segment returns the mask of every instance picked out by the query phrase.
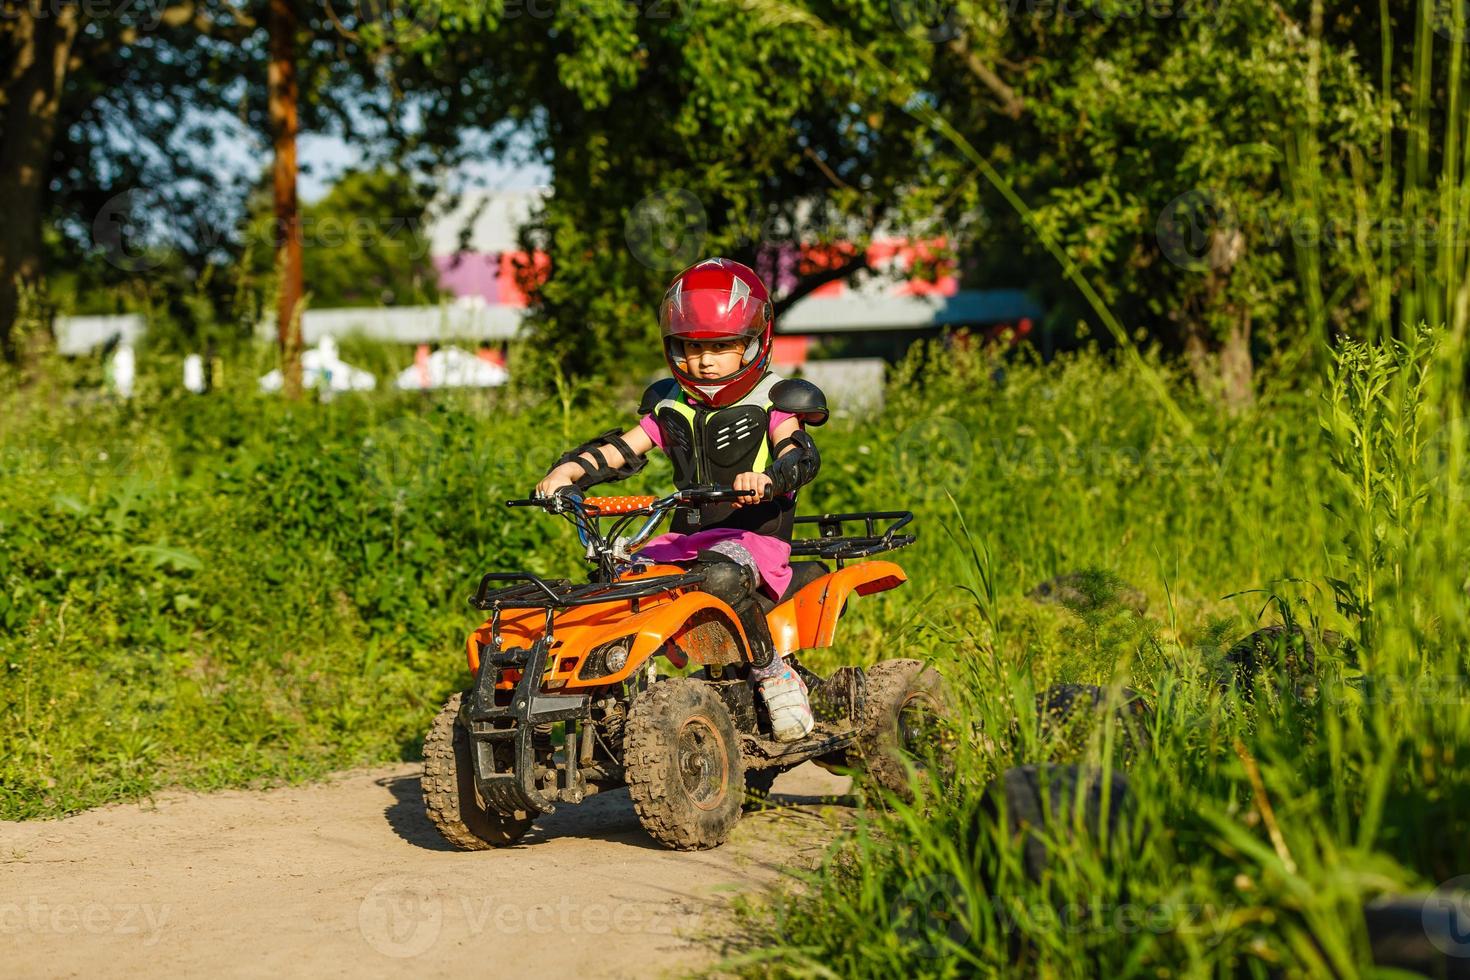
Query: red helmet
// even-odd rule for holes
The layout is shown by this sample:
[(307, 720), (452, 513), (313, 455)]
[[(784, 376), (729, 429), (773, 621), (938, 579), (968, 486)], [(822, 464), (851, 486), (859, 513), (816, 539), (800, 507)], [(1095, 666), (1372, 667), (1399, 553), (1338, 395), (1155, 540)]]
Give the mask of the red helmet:
[[(767, 372), (772, 344), (773, 312), (768, 291), (756, 273), (747, 266), (724, 258), (710, 258), (678, 274), (661, 302), (659, 319), (666, 360), (676, 380), (691, 397), (711, 407), (729, 406), (750, 392)], [(683, 367), (683, 340), (739, 339), (747, 342), (740, 369), (719, 379), (695, 379)]]

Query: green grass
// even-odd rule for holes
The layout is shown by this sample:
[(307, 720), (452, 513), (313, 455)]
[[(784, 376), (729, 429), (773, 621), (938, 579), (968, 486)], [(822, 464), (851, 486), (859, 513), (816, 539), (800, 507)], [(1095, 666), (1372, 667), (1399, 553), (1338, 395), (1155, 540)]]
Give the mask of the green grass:
[[(749, 947), (731, 962), (744, 972), (800, 976), (1352, 975), (1371, 964), (1361, 904), (1380, 895), (1427, 890), (1470, 869), (1470, 715), (1465, 710), (1466, 554), (1457, 533), (1467, 500), (1439, 399), (1458, 389), (1431, 333), (1384, 347), (1343, 344), (1320, 400), (1293, 396), (1236, 418), (1190, 405), (1197, 439), (1234, 450), (1219, 479), (1183, 479), (1177, 469), (1093, 481), (1062, 466), (1015, 481), (985, 455), (955, 503), (945, 557), (910, 563), (930, 608), (885, 647), (885, 655), (927, 655), (944, 665), (961, 703), (957, 777), (936, 786), (919, 779), (921, 802), (875, 814), (784, 900), (746, 910)], [(1012, 372), (1004, 391), (985, 391), (968, 417), (985, 432), (1034, 429), (1042, 444), (1088, 445), (1093, 439), (1145, 449), (1173, 444), (1128, 388), (1126, 374), (1085, 357), (1053, 368)], [(1073, 797), (1039, 831), (1053, 848), (1045, 867), (1026, 872), (1023, 850), (990, 783), (1008, 768), (1029, 763), (1069, 763), (1127, 777), (1127, 800), (1112, 837), (1085, 828)], [(1061, 734), (1040, 728), (1034, 695), (1059, 681), (1135, 687), (1154, 711), (1145, 748), (1124, 753), (1126, 732), (1110, 717)], [(1298, 623), (1316, 649), (1316, 671), (1306, 676), (1265, 671), (1251, 701), (1229, 687), (1225, 648), (1256, 621)], [(1050, 568), (1088, 568), (1093, 593), (1058, 615), (1021, 597), (1022, 586)], [(1120, 578), (1148, 594), (1148, 613), (1105, 600)]]
[[(854, 603), (835, 648), (808, 655), (813, 668), (917, 654), (942, 665), (964, 708), (957, 778), (922, 804), (873, 815), (800, 890), (748, 920), (760, 949), (747, 969), (830, 975), (950, 975), (1015, 968), (1054, 975), (1197, 972), (1351, 972), (1366, 956), (1357, 902), (1380, 892), (1431, 886), (1468, 866), (1470, 717), (1462, 708), (1466, 624), (1457, 442), (1435, 407), (1448, 388), (1431, 335), (1406, 347), (1344, 347), (1325, 397), (1284, 391), (1236, 415), (1200, 398), (1165, 366), (1149, 361), (1190, 423), (1183, 433), (1137, 380), (1137, 368), (1088, 351), (1048, 364), (963, 350), (922, 350), (897, 373), (881, 418), (836, 420), (817, 434), (825, 462), (804, 511), (913, 507), (920, 542), (895, 556), (911, 576), (904, 588)], [(475, 621), (463, 601), (484, 569), (521, 567), (567, 574), (581, 564), (569, 528), (498, 502), (525, 490), (561, 448), (563, 426), (592, 433), (628, 415), (630, 405), (566, 417), (561, 407), (475, 398), (355, 398), (291, 407), (241, 391), (181, 400), (149, 386), (131, 406), (6, 395), (0, 540), (3, 743), (0, 749), (0, 810), (6, 818), (49, 817), (175, 785), (206, 788), (308, 778), (341, 766), (416, 757), (418, 740), (443, 697), (466, 681), (462, 640)], [(985, 808), (985, 786), (1009, 765), (1070, 760), (1127, 773), (1133, 808), (1112, 840), (1064, 839), (1040, 882), (1027, 878), (1008, 832)], [(1114, 726), (1049, 735), (1034, 725), (1035, 693), (1059, 682), (1135, 687), (1156, 713), (1148, 748), (1128, 754)], [(1264, 688), (1251, 704), (1220, 690), (1231, 642), (1285, 616), (1303, 625), (1318, 651), (1314, 684)], [(1080, 571), (1081, 598), (1045, 605), (1025, 596), (1040, 580)], [(638, 478), (648, 488), (669, 478), (661, 462)], [(1353, 641), (1333, 648), (1321, 641), (1326, 628)]]
[[(483, 398), (352, 398), (292, 408), (244, 391), (245, 370), (231, 372), (240, 388), (202, 399), (162, 394), (163, 379), (147, 379), (135, 404), (68, 403), (70, 391), (7, 394), (0, 443), (6, 493), (0, 503), (0, 702), (5, 705), (0, 810), (7, 817), (52, 816), (173, 785), (209, 787), (309, 776), (346, 765), (413, 756), (419, 735), (445, 694), (465, 682), (462, 640), (475, 621), (464, 601), (482, 571), (502, 567), (568, 573), (581, 565), (571, 534), (559, 521), (499, 505), (525, 490), (563, 448), (561, 405), (521, 406)], [(916, 634), (931, 652), (966, 649), (965, 630), (1003, 629), (1056, 652), (1058, 676), (1084, 680), (1111, 676), (1114, 644), (1143, 645), (1141, 664), (1158, 660), (1136, 624), (1121, 617), (1081, 618), (1020, 598), (1034, 582), (1075, 568), (1105, 568), (1146, 591), (1155, 610), (1166, 609), (1172, 587), (1177, 620), (1161, 628), (1193, 636), (1223, 616), (1245, 632), (1253, 603), (1219, 597), (1294, 572), (1321, 552), (1322, 515), (1301, 492), (1322, 478), (1299, 463), (1283, 474), (1271, 460), (1307, 450), (1314, 438), (1312, 408), (1300, 400), (1265, 407), (1249, 418), (1223, 418), (1196, 404), (1198, 432), (1185, 441), (1171, 436), (1123, 371), (1090, 354), (1045, 368), (1022, 360), (1004, 366), (964, 357), (921, 391), (899, 378), (888, 415), (872, 421), (837, 420), (818, 433), (826, 462), (804, 510), (914, 507), (921, 541), (899, 557), (913, 580), (900, 591), (854, 605), (838, 649), (813, 654), (814, 666), (881, 659)], [(987, 624), (953, 586), (975, 573), (961, 524), (995, 556)], [(565, 420), (572, 432), (592, 432), (632, 415), (630, 405)], [(669, 478), (661, 462), (639, 478), (649, 488)]]

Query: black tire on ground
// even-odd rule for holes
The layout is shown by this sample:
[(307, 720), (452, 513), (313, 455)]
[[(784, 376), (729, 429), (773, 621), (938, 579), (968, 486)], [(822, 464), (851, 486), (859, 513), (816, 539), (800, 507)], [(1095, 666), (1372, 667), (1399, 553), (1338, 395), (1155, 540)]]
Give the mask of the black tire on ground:
[(770, 795), (773, 784), (780, 771), (774, 767), (760, 770), (746, 770), (744, 775), (745, 783), (745, 798), (743, 807), (747, 812), (764, 809), (770, 805)]
[(1013, 843), (1021, 844), (1024, 868), (1028, 878), (1038, 882), (1051, 859), (1047, 840), (1074, 839), (1079, 821), (1073, 820), (1073, 807), (1080, 808), (1080, 824), (1088, 838), (1101, 843), (1116, 833), (1131, 808), (1127, 778), (1114, 771), (1106, 783), (1100, 770), (1072, 765), (1030, 765), (1011, 768), (988, 786), (978, 817), (997, 822), (1003, 806)]
[(867, 671), (866, 697), (858, 738), (848, 756), (875, 785), (907, 801), (913, 799), (909, 770), (923, 771), (931, 762), (951, 757), (947, 750), (952, 744), (952, 708), (940, 674), (919, 660), (898, 659), (881, 662)]
[(1112, 704), (1121, 747), (1129, 756), (1150, 745), (1150, 725), (1155, 714), (1140, 693), (1126, 686), (1113, 691), (1095, 685), (1062, 684), (1051, 686), (1036, 698), (1042, 735), (1085, 738), (1095, 724), (1102, 720), (1104, 709)]
[(534, 818), (528, 814), (505, 815), (485, 809), (480, 803), (475, 787), (469, 734), (458, 722), (462, 694), (455, 693), (432, 723), (423, 746), (424, 765), (421, 783), (426, 812), (430, 820), (445, 839), (457, 847), (468, 850), (482, 850), (514, 844), (531, 828)]
[(1395, 968), (1424, 976), (1458, 980), (1470, 980), (1470, 940), (1470, 914), (1464, 893), (1437, 890), (1430, 894), (1383, 897), (1367, 903), (1363, 910), (1374, 966)]
[(1283, 691), (1290, 691), (1298, 696), (1308, 693), (1315, 687), (1316, 655), (1310, 639), (1300, 626), (1277, 624), (1257, 630), (1238, 641), (1227, 652), (1224, 659), (1231, 672), (1227, 684), (1233, 682), (1245, 700), (1252, 701), (1257, 683), (1274, 685)]
[(677, 850), (709, 849), (724, 842), (740, 817), (745, 799), (744, 769), (738, 735), (722, 698), (703, 682), (691, 677), (669, 679), (637, 695), (629, 713), (624, 740), (625, 776), (636, 811), (644, 828), (659, 843)]

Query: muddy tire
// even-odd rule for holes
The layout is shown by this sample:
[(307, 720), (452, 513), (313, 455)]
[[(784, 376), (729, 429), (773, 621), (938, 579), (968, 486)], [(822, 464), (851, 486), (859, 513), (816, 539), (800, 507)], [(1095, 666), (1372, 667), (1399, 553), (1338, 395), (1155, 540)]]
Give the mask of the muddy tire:
[(426, 812), (431, 822), (449, 843), (466, 850), (482, 850), (514, 844), (528, 831), (534, 821), (530, 815), (505, 815), (485, 809), (480, 803), (475, 787), (469, 734), (458, 722), (462, 694), (455, 693), (435, 719), (425, 739), (423, 749), (424, 765), (421, 783)]
[(909, 659), (883, 661), (867, 671), (866, 699), (858, 738), (848, 757), (872, 784), (906, 801), (913, 799), (909, 770), (924, 771), (933, 760), (947, 757), (952, 740), (953, 710), (940, 675), (921, 661)]
[(740, 817), (745, 797), (743, 762), (737, 733), (723, 700), (704, 683), (692, 678), (675, 678), (656, 685), (638, 695), (629, 712), (624, 741), (625, 776), (635, 809), (644, 828), (660, 844), (678, 850), (695, 850), (716, 847), (725, 841)]

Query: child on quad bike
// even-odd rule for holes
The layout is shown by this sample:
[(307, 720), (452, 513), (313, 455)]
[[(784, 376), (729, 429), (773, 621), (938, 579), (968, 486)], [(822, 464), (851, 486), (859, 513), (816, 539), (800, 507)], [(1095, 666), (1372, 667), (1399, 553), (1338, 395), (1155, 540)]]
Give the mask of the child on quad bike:
[(733, 503), (707, 505), (675, 516), (673, 531), (652, 540), (636, 555), (654, 562), (684, 564), (704, 574), (703, 589), (728, 603), (738, 613), (751, 646), (753, 677), (769, 712), (774, 738), (787, 743), (805, 737), (815, 726), (805, 683), (776, 652), (757, 593), (779, 599), (791, 581), (790, 557), (796, 493), (817, 475), (820, 459), (806, 427), (823, 425), (829, 415), (822, 392), (809, 382), (781, 378), (769, 369), (774, 316), (768, 291), (753, 269), (728, 259), (710, 258), (677, 275), (660, 304), (659, 323), (665, 358), (673, 376), (649, 386), (640, 405), (641, 422), (624, 433), (614, 429), (564, 454), (535, 488), (542, 497), (572, 485), (581, 489), (632, 476), (645, 466), (647, 452), (656, 446), (672, 460), (676, 488), (718, 483), (753, 494)]

